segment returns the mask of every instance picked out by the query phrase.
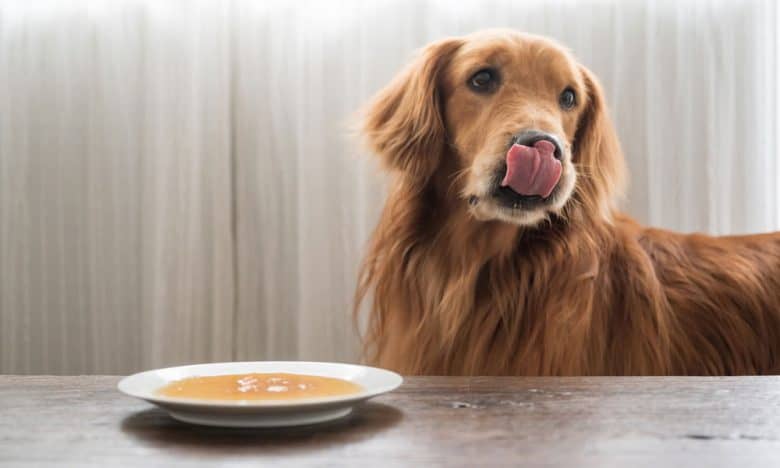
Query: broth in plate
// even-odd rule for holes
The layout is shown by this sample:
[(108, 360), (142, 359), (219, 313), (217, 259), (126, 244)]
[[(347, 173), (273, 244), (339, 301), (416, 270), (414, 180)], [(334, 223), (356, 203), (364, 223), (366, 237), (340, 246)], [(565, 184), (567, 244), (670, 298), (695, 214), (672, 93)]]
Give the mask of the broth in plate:
[(364, 390), (362, 386), (343, 379), (291, 373), (250, 373), (248, 374), (235, 374), (191, 377), (169, 383), (158, 390), (157, 394), (165, 397), (217, 400), (291, 400), (348, 395), (358, 393)]

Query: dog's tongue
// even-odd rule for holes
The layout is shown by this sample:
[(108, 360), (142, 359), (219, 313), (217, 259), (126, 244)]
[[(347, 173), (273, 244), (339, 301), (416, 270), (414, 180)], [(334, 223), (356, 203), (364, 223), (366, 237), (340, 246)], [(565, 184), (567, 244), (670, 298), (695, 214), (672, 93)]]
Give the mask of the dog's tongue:
[(519, 194), (524, 195), (538, 195), (544, 198), (549, 196), (559, 181), (562, 171), (561, 162), (554, 157), (555, 146), (550, 142), (543, 139), (534, 143), (533, 147), (515, 144), (509, 150), (506, 156), (507, 172), (500, 186), (507, 186)]

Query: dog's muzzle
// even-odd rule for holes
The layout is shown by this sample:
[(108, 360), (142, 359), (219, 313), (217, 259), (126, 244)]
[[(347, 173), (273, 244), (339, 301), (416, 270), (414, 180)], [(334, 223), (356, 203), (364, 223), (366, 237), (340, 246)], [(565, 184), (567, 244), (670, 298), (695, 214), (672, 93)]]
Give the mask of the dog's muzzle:
[(500, 203), (513, 208), (531, 208), (544, 203), (549, 199), (560, 181), (563, 169), (562, 162), (563, 150), (558, 138), (551, 134), (534, 130), (526, 130), (512, 137), (503, 162), (499, 166), (495, 174), (495, 187), (493, 195)]

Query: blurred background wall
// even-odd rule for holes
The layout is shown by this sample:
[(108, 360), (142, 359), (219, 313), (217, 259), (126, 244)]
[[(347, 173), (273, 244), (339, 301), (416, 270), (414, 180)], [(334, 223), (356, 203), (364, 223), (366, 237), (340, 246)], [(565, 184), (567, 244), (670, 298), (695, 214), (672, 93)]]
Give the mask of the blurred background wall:
[(351, 361), (358, 358), (357, 338), (349, 315), (359, 257), (383, 202), (383, 178), (348, 133), (351, 116), (421, 46), (434, 39), (490, 27), (508, 27), (555, 37), (569, 47), (603, 82), (632, 175), (627, 210), (643, 222), (679, 230), (726, 234), (780, 229), (780, 165), (778, 157), (778, 8), (772, 0), (578, 1), (259, 1), (216, 2), (144, 0), (52, 2), (0, 0), (0, 373), (126, 373), (150, 367), (215, 360), (306, 359)]

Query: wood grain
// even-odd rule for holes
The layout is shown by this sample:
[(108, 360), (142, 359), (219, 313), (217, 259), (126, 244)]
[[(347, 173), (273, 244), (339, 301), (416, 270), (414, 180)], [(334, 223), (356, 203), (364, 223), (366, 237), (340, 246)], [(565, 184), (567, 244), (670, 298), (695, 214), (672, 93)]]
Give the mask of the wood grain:
[(198, 427), (180, 424), (149, 404), (122, 395), (114, 388), (119, 377), (103, 376), (67, 377), (0, 376), (0, 465), (33, 464), (152, 466), (236, 464), (363, 465), (532, 466), (780, 466), (780, 377), (697, 378), (409, 378), (399, 390), (364, 405), (350, 418), (333, 424), (282, 430), (241, 430)]

